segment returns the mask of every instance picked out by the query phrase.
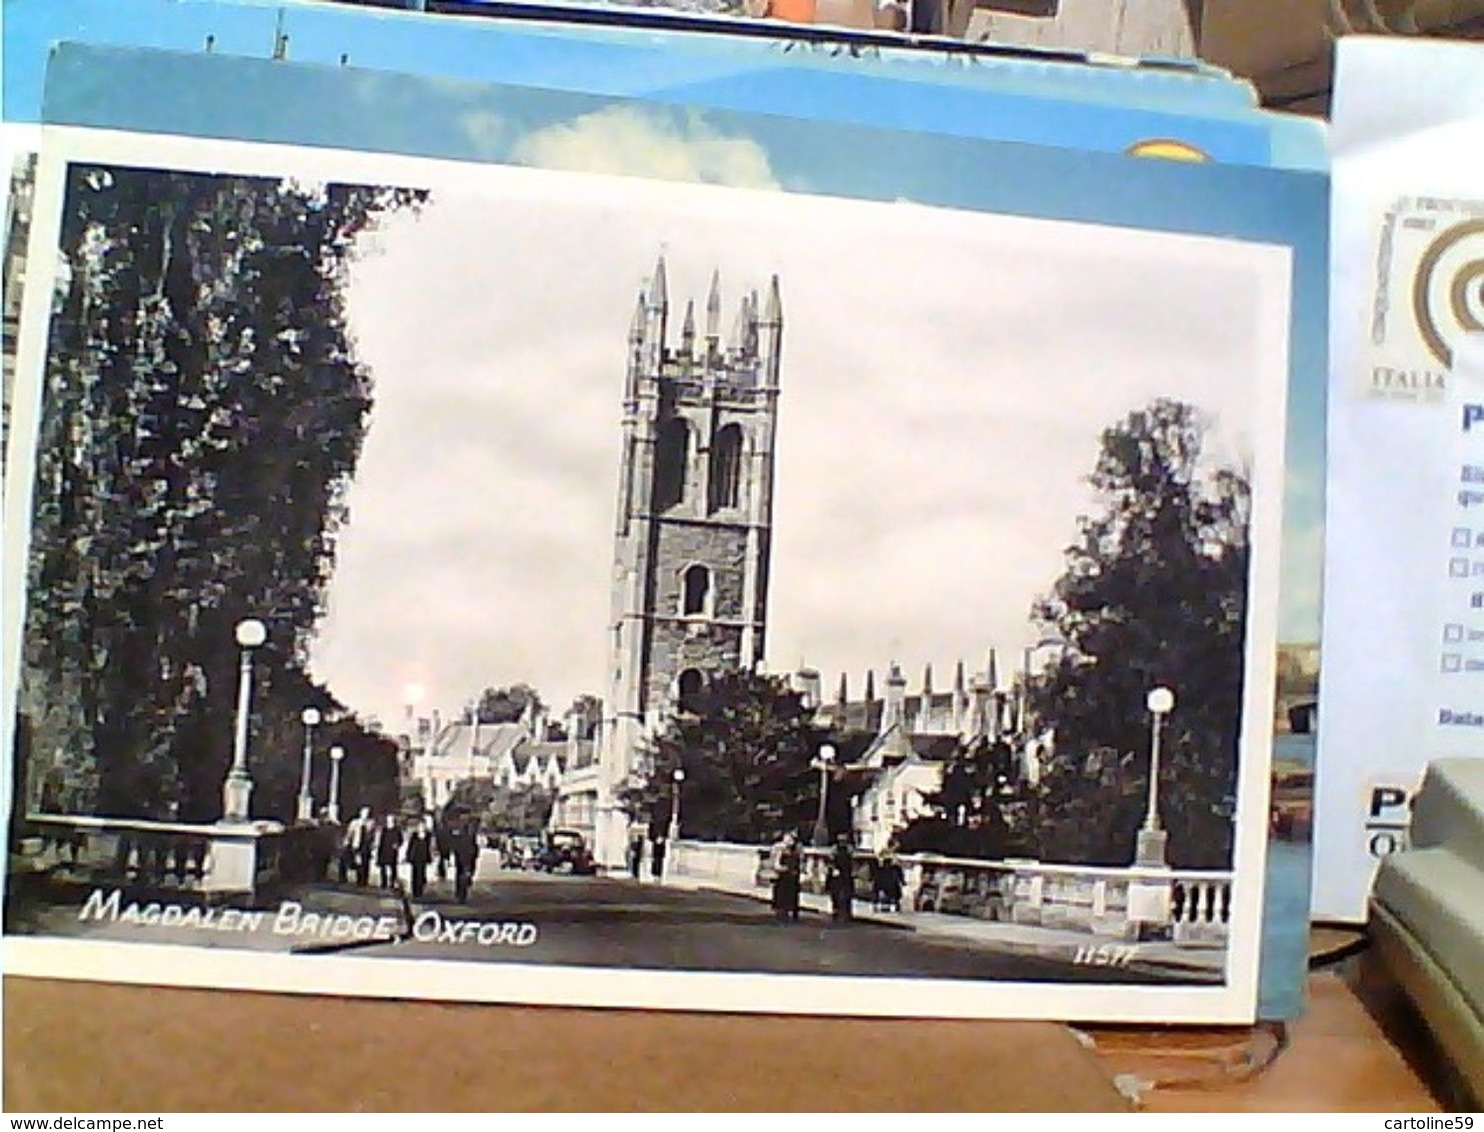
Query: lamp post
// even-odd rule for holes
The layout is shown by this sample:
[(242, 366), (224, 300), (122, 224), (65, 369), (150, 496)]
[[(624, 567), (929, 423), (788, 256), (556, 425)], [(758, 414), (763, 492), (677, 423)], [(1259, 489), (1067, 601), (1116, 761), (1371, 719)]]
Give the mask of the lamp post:
[(339, 799), (340, 795), (340, 767), (345, 755), (344, 748), (338, 745), (332, 747), (328, 753), (331, 760), (331, 773), (327, 811), (327, 817), (331, 823), (338, 823), (340, 819)]
[(321, 721), (321, 714), (317, 708), (310, 706), (303, 709), (301, 719), (304, 726), (304, 744), (302, 764), (301, 785), (298, 800), (298, 821), (307, 822), (313, 820), (313, 799), (311, 791), (311, 769), (313, 742), (313, 730)]
[(827, 847), (830, 842), (827, 814), (827, 808), (830, 773), (836, 758), (836, 749), (831, 745), (821, 745), (818, 756), (813, 765), (820, 769), (821, 777), (819, 806), (813, 833), (813, 842), (816, 847)]
[(1162, 729), (1165, 719), (1175, 706), (1175, 696), (1169, 688), (1161, 686), (1153, 689), (1147, 694), (1146, 705), (1151, 717), (1150, 763), (1147, 810), (1145, 820), (1137, 836), (1136, 864), (1141, 866), (1167, 867), (1166, 853), (1167, 833), (1162, 828), (1158, 811), (1158, 792)]
[(248, 747), (251, 707), (253, 652), (266, 642), (267, 629), (260, 620), (250, 618), (237, 623), (234, 637), (240, 649), (239, 681), (232, 763), (223, 786), (223, 821), (243, 824), (249, 820), (252, 781), (248, 767)]

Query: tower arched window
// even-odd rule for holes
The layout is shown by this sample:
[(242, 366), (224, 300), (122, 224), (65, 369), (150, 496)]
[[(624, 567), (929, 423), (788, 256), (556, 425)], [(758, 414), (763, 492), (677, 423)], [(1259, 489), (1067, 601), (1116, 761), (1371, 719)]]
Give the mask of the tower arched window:
[(686, 474), (689, 455), (690, 428), (685, 418), (674, 417), (664, 421), (659, 430), (656, 458), (654, 504), (656, 510), (663, 511), (675, 506), (683, 500), (686, 488)]
[(716, 435), (711, 448), (709, 507), (710, 511), (736, 507), (740, 505), (743, 438), (742, 428), (736, 424), (729, 424), (720, 429)]
[(704, 677), (700, 670), (690, 667), (679, 674), (676, 685), (676, 698), (679, 711), (698, 715), (701, 705), (701, 695), (704, 688)]
[(683, 616), (702, 616), (707, 614), (710, 606), (711, 572), (705, 565), (695, 564), (686, 569), (682, 577), (681, 612)]

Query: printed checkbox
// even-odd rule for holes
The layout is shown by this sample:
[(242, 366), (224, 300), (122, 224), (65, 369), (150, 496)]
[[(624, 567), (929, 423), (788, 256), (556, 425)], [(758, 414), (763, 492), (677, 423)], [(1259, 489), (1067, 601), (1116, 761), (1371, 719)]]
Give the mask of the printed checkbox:
[(1469, 576), (1470, 572), (1470, 561), (1466, 558), (1462, 558), (1456, 557), (1449, 560), (1449, 573), (1451, 577), (1465, 578)]
[(1451, 545), (1455, 548), (1469, 548), (1472, 544), (1472, 532), (1470, 528), (1453, 528), (1451, 538)]
[(1443, 638), (1445, 643), (1458, 643), (1463, 641), (1465, 637), (1465, 627), (1460, 624), (1447, 624), (1444, 628)]
[(1458, 654), (1443, 654), (1441, 667), (1443, 672), (1448, 673), (1455, 673), (1461, 671), (1462, 665), (1462, 657)]

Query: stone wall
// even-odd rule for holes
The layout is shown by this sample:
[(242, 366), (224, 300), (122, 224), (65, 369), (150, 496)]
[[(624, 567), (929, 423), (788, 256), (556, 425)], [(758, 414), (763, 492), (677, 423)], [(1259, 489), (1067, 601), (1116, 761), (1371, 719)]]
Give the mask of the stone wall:
[[(706, 524), (663, 521), (657, 524), (647, 663), (646, 703), (652, 707), (669, 703), (677, 674), (689, 666), (708, 671), (741, 666), (741, 620), (747, 556), (747, 536), (744, 528)], [(698, 562), (711, 568), (711, 619), (681, 617), (681, 592), (685, 568)]]

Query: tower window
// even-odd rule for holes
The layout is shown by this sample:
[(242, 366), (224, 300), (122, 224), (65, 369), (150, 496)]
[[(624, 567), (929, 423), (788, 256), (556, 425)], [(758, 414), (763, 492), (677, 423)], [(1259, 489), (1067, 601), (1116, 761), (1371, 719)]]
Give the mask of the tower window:
[(705, 565), (695, 564), (685, 570), (682, 582), (682, 616), (696, 616), (705, 615), (708, 611), (711, 583), (711, 572)]
[(699, 670), (691, 668), (681, 672), (677, 680), (677, 704), (680, 711), (698, 715), (701, 705), (700, 701), (705, 679)]
[(659, 429), (656, 461), (654, 503), (656, 510), (662, 511), (678, 505), (685, 496), (687, 466), (689, 455), (689, 426), (685, 419), (676, 417), (666, 420)]
[(713, 511), (739, 506), (740, 494), (743, 436), (742, 429), (737, 424), (729, 424), (720, 429), (713, 442), (711, 452), (709, 509)]

